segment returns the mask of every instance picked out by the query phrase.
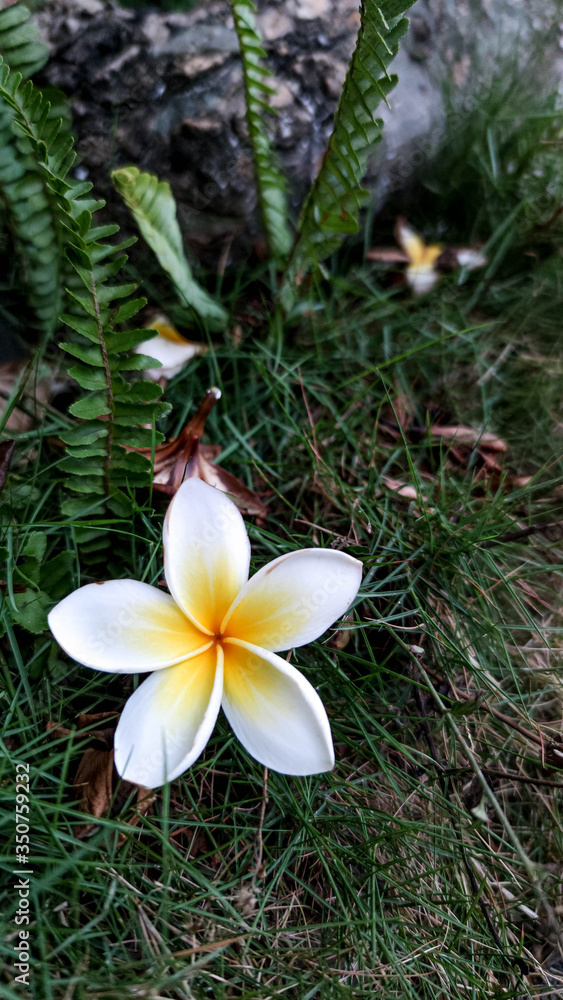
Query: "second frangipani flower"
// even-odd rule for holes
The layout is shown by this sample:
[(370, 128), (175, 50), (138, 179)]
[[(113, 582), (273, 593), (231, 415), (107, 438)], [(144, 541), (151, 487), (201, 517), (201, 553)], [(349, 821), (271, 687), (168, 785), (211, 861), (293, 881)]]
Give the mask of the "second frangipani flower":
[(357, 594), (361, 580), (361, 562), (340, 551), (308, 548), (276, 558), (249, 579), (250, 547), (244, 522), (234, 503), (221, 492), (196, 479), (183, 483), (169, 507), (164, 524), (165, 575), (170, 594), (132, 579), (85, 585), (60, 602), (49, 615), (50, 628), (62, 648), (78, 662), (101, 671), (124, 673), (153, 672), (127, 701), (115, 733), (115, 764), (122, 778), (152, 788), (178, 777), (199, 757), (211, 735), (221, 705), (237, 737), (253, 757), (273, 770), (292, 775), (316, 774), (333, 768), (334, 754), (327, 714), (316, 691), (297, 669), (275, 653), (312, 642), (344, 614)]

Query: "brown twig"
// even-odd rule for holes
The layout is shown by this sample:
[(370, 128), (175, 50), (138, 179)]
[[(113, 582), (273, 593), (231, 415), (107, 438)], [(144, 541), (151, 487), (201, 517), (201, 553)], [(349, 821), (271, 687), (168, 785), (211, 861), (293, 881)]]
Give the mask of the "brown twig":
[(245, 941), (246, 935), (240, 935), (238, 936), (204, 944), (198, 945), (188, 949), (183, 949), (172, 954), (174, 958), (186, 957), (197, 954), (204, 953), (212, 953), (219, 949), (236, 943)]
[(263, 827), (268, 798), (267, 786), (268, 782), (268, 768), (264, 766), (262, 793), (261, 805), (256, 840), (256, 856), (255, 877), (261, 879), (265, 877), (265, 872), (263, 862)]
[[(563, 789), (563, 782), (559, 782), (532, 776), (520, 774), (515, 774), (492, 768), (484, 767), (480, 770), (488, 777), (496, 777), (510, 781), (533, 784), (547, 787)], [(464, 774), (473, 774), (472, 768), (455, 768), (444, 770), (444, 774), (449, 777)]]

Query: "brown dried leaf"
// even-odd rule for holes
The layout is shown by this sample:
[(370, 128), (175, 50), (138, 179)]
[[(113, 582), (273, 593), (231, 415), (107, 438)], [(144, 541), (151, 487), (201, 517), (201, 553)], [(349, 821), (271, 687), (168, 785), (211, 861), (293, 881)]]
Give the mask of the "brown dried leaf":
[(255, 492), (250, 489), (236, 477), (218, 465), (215, 464), (209, 459), (216, 456), (218, 446), (208, 446), (200, 445), (196, 454), (188, 466), (186, 478), (195, 475), (210, 485), (215, 487), (230, 495), (241, 511), (264, 519), (267, 514), (267, 509)]
[[(217, 445), (202, 445), (201, 442), (207, 417), (221, 396), (220, 390), (214, 387), (208, 390), (197, 412), (178, 436), (158, 446), (155, 451), (153, 484), (155, 489), (173, 497), (183, 481), (190, 478), (198, 478), (230, 495), (241, 511), (264, 519), (268, 511), (259, 496), (233, 475), (214, 463), (213, 459), (217, 458), (221, 451), (221, 447)], [(150, 457), (152, 449), (130, 449)]]
[[(412, 484), (408, 484), (388, 476), (382, 476), (381, 480), (384, 486), (392, 492), (396, 497), (410, 501), (421, 501), (427, 505), (426, 510), (427, 513), (435, 513), (435, 508), (429, 505), (429, 500), (427, 496), (419, 490)], [(420, 516), (420, 509), (416, 507), (414, 509), (418, 516)]]
[(27, 366), (27, 362), (9, 362), (0, 366), (0, 415), (5, 412), (10, 398), (15, 388), (22, 378), (21, 402), (26, 405), (26, 410), (34, 410), (34, 416), (17, 405), (10, 414), (5, 425), (5, 430), (19, 432), (28, 430), (42, 417), (45, 405), (51, 400), (54, 390), (54, 376), (48, 375), (36, 380), (29, 380), (29, 376), (23, 374)]
[[(113, 795), (113, 750), (100, 750), (89, 747), (83, 754), (78, 766), (74, 782), (74, 789), (81, 797), (80, 805), (83, 812), (98, 818), (108, 815)], [(95, 824), (83, 824), (75, 828), (75, 835), (82, 839), (90, 834), (95, 827)]]
[(412, 422), (414, 414), (414, 409), (411, 396), (401, 390), (397, 380), (395, 380), (395, 394), (393, 400), (393, 409), (398, 425), (406, 433)]
[(4, 486), (8, 472), (15, 444), (15, 440), (10, 440), (6, 441), (0, 442), (0, 493)]
[(409, 259), (407, 254), (400, 250), (392, 248), (374, 248), (366, 252), (366, 258), (369, 260), (379, 261), (389, 263), (408, 263)]
[(472, 428), (473, 427), (458, 425), (451, 426), (441, 425), (435, 425), (430, 428), (430, 434), (434, 437), (438, 437), (447, 440), (454, 440), (459, 444), (478, 445), (479, 447), (493, 451), (503, 452), (507, 451), (508, 447), (507, 443), (496, 435), (492, 433)]
[[(339, 629), (329, 639), (328, 645), (338, 651), (345, 649), (349, 642), (351, 637), (351, 629)], [(349, 613), (344, 617), (343, 622), (353, 622), (353, 614)]]
[(420, 494), (412, 484), (406, 484), (401, 481), (388, 476), (382, 476), (381, 480), (387, 489), (401, 497), (410, 500), (427, 499), (422, 495)]
[[(86, 748), (79, 762), (73, 782), (73, 788), (79, 800), (82, 811), (96, 818), (119, 813), (135, 789), (137, 800), (135, 814), (129, 822), (129, 827), (135, 827), (142, 816), (146, 815), (157, 794), (145, 787), (120, 779), (114, 767), (113, 739), (119, 716), (114, 712), (93, 713), (78, 716), (78, 726), (82, 730), (111, 718), (113, 723), (102, 729), (93, 729), (87, 734), (93, 745)], [(49, 720), (45, 727), (52, 738), (67, 738), (75, 736), (76, 732)], [(76, 825), (74, 832), (77, 839), (86, 839), (96, 828), (95, 822)], [(128, 837), (122, 831), (118, 839), (118, 846), (122, 845)]]

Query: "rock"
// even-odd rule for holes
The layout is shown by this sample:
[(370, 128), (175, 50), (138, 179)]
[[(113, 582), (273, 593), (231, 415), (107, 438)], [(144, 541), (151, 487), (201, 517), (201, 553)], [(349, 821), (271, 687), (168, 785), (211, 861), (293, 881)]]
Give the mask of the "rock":
[(286, 14), (275, 8), (269, 7), (258, 17), (258, 25), (261, 35), (266, 42), (271, 42), (286, 35), (292, 30), (293, 22)]
[[(93, 181), (97, 192), (110, 201), (111, 213), (127, 228), (131, 223), (111, 185), (109, 175), (112, 168), (133, 163), (170, 181), (179, 204), (179, 214), (187, 240), (207, 263), (214, 264), (229, 245), (230, 260), (241, 260), (261, 238), (251, 153), (248, 144), (242, 73), (233, 21), (227, 0), (201, 4), (186, 12), (132, 11), (91, 0), (49, 0), (38, 16), (52, 49), (51, 60), (36, 81), (62, 87), (71, 100), (80, 159), (75, 170)], [(559, 0), (418, 0), (410, 10), (411, 27), (393, 68), (400, 82), (377, 114), (385, 120), (384, 139), (375, 153), (366, 180), (380, 206), (392, 189), (409, 184), (424, 162), (428, 150), (447, 126), (440, 82), (447, 79), (466, 107), (477, 84), (485, 89), (503, 51), (520, 61), (542, 40), (541, 87), (563, 76)], [(273, 111), (270, 128), (276, 151), (289, 181), (291, 208), (295, 217), (322, 159), (358, 29), (359, 13), (355, 0), (260, 0), (258, 16), (276, 94), (268, 98)]]
[(207, 71), (223, 64), (227, 58), (227, 53), (223, 52), (212, 52), (205, 55), (197, 55), (187, 59), (177, 64), (184, 76), (190, 79), (194, 79)]
[(166, 23), (159, 14), (154, 13), (147, 16), (141, 25), (141, 32), (153, 51), (157, 51), (165, 48), (170, 36), (170, 29)]
[(292, 15), (301, 20), (311, 20), (324, 17), (329, 12), (330, 6), (330, 0), (288, 0), (287, 5), (288, 12)]
[(205, 52), (238, 53), (238, 42), (235, 30), (221, 25), (199, 25), (187, 30), (171, 35), (162, 46), (152, 46), (152, 50), (155, 56), (160, 57), (168, 55), (185, 54), (198, 54)]

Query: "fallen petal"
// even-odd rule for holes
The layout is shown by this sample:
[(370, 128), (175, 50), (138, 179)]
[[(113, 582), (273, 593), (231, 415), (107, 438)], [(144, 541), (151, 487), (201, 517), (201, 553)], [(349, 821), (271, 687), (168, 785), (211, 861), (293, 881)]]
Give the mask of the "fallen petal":
[(162, 378), (171, 379), (183, 369), (191, 359), (207, 350), (206, 345), (185, 339), (173, 325), (162, 315), (156, 315), (148, 328), (158, 331), (158, 336), (143, 342), (135, 347), (135, 353), (144, 354), (161, 362), (162, 367), (158, 368), (145, 370), (142, 376), (157, 382)]

